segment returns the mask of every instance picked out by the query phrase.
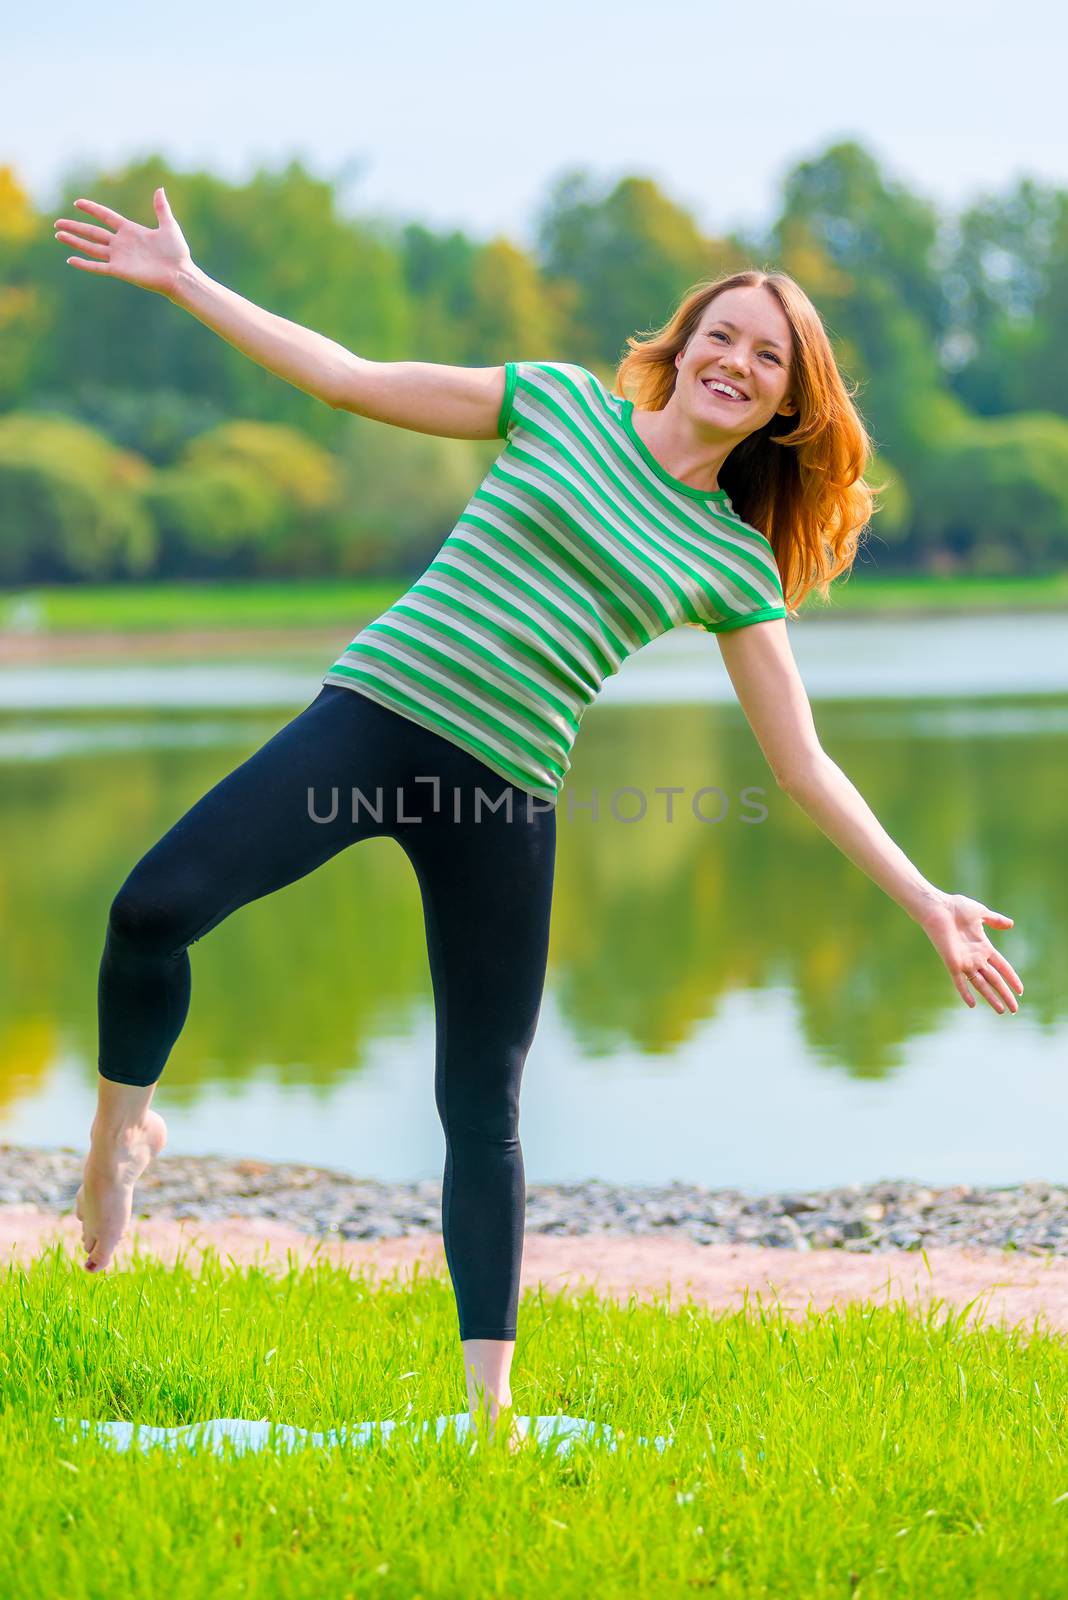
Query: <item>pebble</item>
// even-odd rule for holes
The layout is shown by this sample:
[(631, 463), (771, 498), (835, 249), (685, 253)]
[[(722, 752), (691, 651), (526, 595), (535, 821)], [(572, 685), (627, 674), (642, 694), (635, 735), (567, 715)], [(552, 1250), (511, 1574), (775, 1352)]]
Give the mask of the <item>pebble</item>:
[[(1017, 1250), (1031, 1254), (1068, 1255), (1068, 1187), (1035, 1180), (1005, 1187), (954, 1186), (939, 1188), (912, 1181), (881, 1180), (872, 1184), (764, 1194), (675, 1183), (665, 1186), (616, 1185), (594, 1179), (566, 1184), (527, 1184), (526, 1232), (565, 1235), (678, 1233), (700, 1244), (756, 1244), (799, 1250), (838, 1248), (851, 1253), (966, 1245)], [(135, 1215), (218, 1221), (235, 1216), (274, 1219), (312, 1235), (372, 1240), (441, 1230), (441, 1182), (386, 1183), (299, 1164), (209, 1156), (172, 1156), (165, 1153), (141, 1179), (135, 1193)], [(84, 1151), (0, 1145), (0, 1210), (71, 1212), (84, 1165)]]

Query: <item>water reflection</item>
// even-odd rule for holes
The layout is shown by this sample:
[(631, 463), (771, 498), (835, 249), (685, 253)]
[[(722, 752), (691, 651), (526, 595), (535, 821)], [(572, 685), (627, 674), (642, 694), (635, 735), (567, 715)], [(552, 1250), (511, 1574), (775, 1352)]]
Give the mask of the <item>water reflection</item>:
[[(650, 650), (626, 665), (632, 685), (588, 713), (561, 805), (549, 985), (524, 1084), (524, 1144), (530, 1181), (584, 1176), (760, 1185), (914, 1175), (983, 1179), (1053, 1176), (1068, 1090), (1063, 984), (1068, 942), (1064, 763), (1068, 695), (950, 698), (936, 681), (926, 701), (813, 697), (821, 739), (901, 847), (933, 881), (1011, 912), (1017, 927), (994, 937), (1028, 985), (1018, 1017), (965, 1008), (925, 935), (776, 789), (740, 708), (708, 691), (719, 654), (698, 636), (665, 653), (689, 662), (690, 694), (651, 713), (645, 698), (665, 663)], [(174, 1149), (221, 1150), (309, 1160), (384, 1177), (435, 1176), (441, 1140), (432, 1101), (433, 1015), (418, 887), (404, 853), (389, 839), (356, 845), (307, 878), (236, 913), (191, 950), (194, 1000), (163, 1080)], [(138, 857), (195, 801), (318, 692), (315, 674), (302, 676), (303, 696), (281, 709), (227, 711), (217, 697), (207, 717), (196, 700), (141, 709), (13, 712), (1, 719), (3, 965), (0, 974), (0, 1138), (82, 1145), (95, 1075), (97, 969), (109, 901)], [(727, 799), (721, 822), (699, 821), (689, 799), (712, 787)], [(139, 666), (108, 668), (112, 679), (143, 679)], [(663, 789), (683, 791), (669, 823)], [(867, 655), (879, 656), (873, 623), (865, 623)]]

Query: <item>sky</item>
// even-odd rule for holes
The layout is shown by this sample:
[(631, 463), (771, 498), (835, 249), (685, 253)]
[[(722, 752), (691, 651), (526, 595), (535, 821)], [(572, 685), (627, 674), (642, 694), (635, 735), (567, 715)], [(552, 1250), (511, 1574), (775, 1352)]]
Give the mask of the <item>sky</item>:
[[(603, 186), (627, 174), (651, 177), (711, 234), (769, 223), (785, 173), (838, 139), (857, 138), (878, 159), (886, 175), (952, 212), (1025, 176), (1068, 184), (1064, 67), (1068, 52), (1068, 12), (1053, 0), (923, 0), (821, 0), (723, 4), (716, 0), (545, 0), (510, 6), (499, 0), (414, 0), (374, 6), (350, 0), (186, 0), (174, 6), (146, 6), (143, 0), (52, 0), (14, 8), (4, 27), (0, 154), (43, 210), (55, 209), (62, 174), (83, 161), (109, 168), (157, 152), (179, 169), (204, 168), (235, 182), (298, 157), (315, 175), (335, 180), (344, 213), (382, 215), (532, 244), (536, 213), (560, 173), (581, 165)], [(154, 220), (148, 194), (143, 222)]]

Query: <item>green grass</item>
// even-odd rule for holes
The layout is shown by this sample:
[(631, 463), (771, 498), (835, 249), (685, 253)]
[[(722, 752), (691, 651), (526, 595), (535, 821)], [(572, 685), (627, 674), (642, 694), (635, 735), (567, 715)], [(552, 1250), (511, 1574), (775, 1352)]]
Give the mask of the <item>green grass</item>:
[[(331, 628), (361, 627), (392, 603), (413, 581), (399, 577), (391, 581), (295, 580), (280, 582), (233, 581), (212, 583), (47, 586), (0, 591), (0, 630), (30, 626), (50, 632), (109, 631), (155, 633), (180, 629)], [(1068, 607), (1068, 572), (1034, 578), (886, 578), (859, 568), (832, 588), (830, 605), (811, 597), (801, 611), (806, 615), (952, 610)]]
[[(1068, 1594), (1068, 1348), (1063, 1338), (965, 1325), (963, 1314), (859, 1306), (793, 1323), (760, 1307), (716, 1317), (682, 1297), (620, 1307), (594, 1298), (523, 1294), (512, 1392), (517, 1413), (585, 1415), (624, 1430), (618, 1453), (580, 1442), (569, 1459), (533, 1447), (521, 1455), (405, 1434), (380, 1447), (230, 1457), (117, 1454), (98, 1441), (68, 1437), (52, 1417), (124, 1418), (171, 1426), (216, 1416), (266, 1417), (317, 1429), (375, 1417), (419, 1420), (466, 1409), (453, 1297), (448, 1279), (421, 1272), (412, 1285), (351, 1274), (322, 1260), (309, 1267), (226, 1268), (209, 1252), (200, 1275), (137, 1256), (128, 1270), (93, 1279), (58, 1248), (0, 1278), (0, 1595), (83, 1597), (160, 1593), (178, 1596), (510, 1596), (858, 1596), (1048, 1596)], [(675, 1434), (662, 1455), (633, 1437)]]
[(847, 578), (832, 585), (830, 601), (826, 604), (815, 595), (802, 607), (802, 614), (820, 615), (829, 611), (850, 613), (988, 609), (997, 610), (1068, 608), (1068, 571), (1035, 577), (937, 577), (921, 575), (890, 577), (869, 573), (864, 567), (856, 567)]
[(24, 617), (37, 629), (61, 632), (91, 631), (156, 632), (179, 629), (304, 628), (361, 622), (380, 613), (410, 585), (400, 578), (391, 582), (321, 581), (254, 582), (240, 581), (212, 584), (157, 584), (50, 586), (0, 592), (0, 630), (26, 624)]

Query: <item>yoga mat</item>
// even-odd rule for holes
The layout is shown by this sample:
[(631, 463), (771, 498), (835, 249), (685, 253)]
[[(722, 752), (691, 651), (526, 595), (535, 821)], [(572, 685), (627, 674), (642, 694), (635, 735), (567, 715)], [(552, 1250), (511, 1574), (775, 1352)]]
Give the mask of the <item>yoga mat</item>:
[[(125, 1421), (95, 1421), (57, 1417), (53, 1421), (64, 1427), (80, 1429), (82, 1437), (95, 1437), (121, 1450), (161, 1447), (172, 1450), (205, 1448), (223, 1456), (228, 1443), (238, 1455), (272, 1446), (272, 1428), (275, 1446), (282, 1444), (288, 1452), (303, 1444), (329, 1449), (341, 1444), (360, 1445), (388, 1441), (396, 1428), (414, 1426), (392, 1420), (362, 1422), (321, 1433), (289, 1425), (249, 1419), (212, 1419), (182, 1426), (163, 1427)], [(568, 1455), (576, 1442), (584, 1440), (603, 1444), (613, 1452), (618, 1447), (611, 1427), (579, 1417), (560, 1414), (536, 1417), (520, 1416), (513, 1419), (524, 1439), (532, 1433), (539, 1445), (554, 1445), (556, 1454)], [(474, 1432), (469, 1412), (436, 1418), (436, 1437), (439, 1441), (449, 1428), (457, 1438), (466, 1438)], [(661, 1452), (668, 1441), (656, 1435), (654, 1444)], [(433, 1424), (425, 1422), (415, 1427), (423, 1435)], [(647, 1445), (647, 1439), (638, 1435), (638, 1444)]]

